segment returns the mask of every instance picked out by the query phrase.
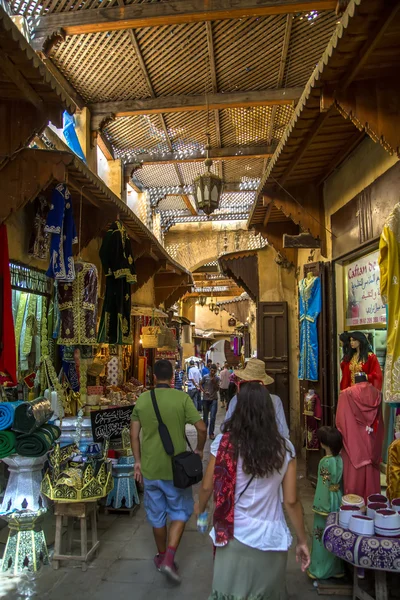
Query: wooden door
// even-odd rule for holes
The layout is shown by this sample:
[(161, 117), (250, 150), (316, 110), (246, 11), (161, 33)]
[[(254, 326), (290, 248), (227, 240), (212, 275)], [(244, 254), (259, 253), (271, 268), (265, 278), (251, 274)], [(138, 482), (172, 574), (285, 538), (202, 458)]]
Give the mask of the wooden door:
[(274, 383), (267, 387), (270, 392), (279, 396), (282, 401), (288, 426), (290, 427), (290, 401), (289, 378), (289, 354), (288, 331), (288, 310), (286, 302), (258, 302), (257, 356), (265, 362), (267, 373), (274, 378)]

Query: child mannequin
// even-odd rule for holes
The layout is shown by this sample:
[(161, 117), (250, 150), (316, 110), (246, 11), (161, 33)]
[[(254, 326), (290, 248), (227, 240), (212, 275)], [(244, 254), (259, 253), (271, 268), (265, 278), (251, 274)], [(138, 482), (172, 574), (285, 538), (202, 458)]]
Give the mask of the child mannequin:
[(319, 441), (326, 454), (321, 460), (318, 467), (318, 478), (313, 507), (314, 516), (313, 539), (310, 567), (307, 572), (312, 579), (327, 579), (333, 577), (343, 577), (344, 573), (343, 564), (341, 560), (324, 548), (322, 538), (326, 523), (327, 516), (332, 512), (339, 510), (342, 498), (341, 485), (343, 470), (343, 463), (339, 454), (342, 448), (342, 436), (336, 428), (324, 426), (317, 431)]

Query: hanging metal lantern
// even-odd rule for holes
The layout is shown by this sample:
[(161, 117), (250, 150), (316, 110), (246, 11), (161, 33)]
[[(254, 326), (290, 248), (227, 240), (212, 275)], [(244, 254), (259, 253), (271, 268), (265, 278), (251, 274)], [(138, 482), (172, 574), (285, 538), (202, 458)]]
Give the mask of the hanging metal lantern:
[(207, 173), (196, 178), (193, 183), (195, 190), (195, 201), (198, 210), (202, 210), (208, 216), (218, 208), (223, 186), (223, 180), (219, 177), (211, 172), (212, 160), (209, 156), (209, 152), (211, 148), (210, 143), (210, 136), (207, 132), (207, 146), (206, 144), (207, 157), (204, 164), (207, 168)]
[(214, 314), (217, 316), (219, 314), (220, 310), (218, 306), (215, 306), (214, 310)]
[(198, 297), (198, 301), (199, 305), (203, 307), (204, 306), (205, 306), (207, 301), (207, 297), (202, 295)]
[(211, 300), (208, 306), (209, 306), (209, 310), (213, 313), (216, 307), (215, 303), (212, 298)]

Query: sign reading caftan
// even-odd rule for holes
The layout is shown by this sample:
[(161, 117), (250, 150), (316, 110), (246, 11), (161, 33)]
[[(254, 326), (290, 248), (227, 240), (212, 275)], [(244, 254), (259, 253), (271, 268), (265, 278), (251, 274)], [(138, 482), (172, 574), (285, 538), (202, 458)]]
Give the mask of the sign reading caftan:
[(384, 401), (389, 402), (400, 402), (400, 203), (398, 203), (388, 218), (381, 234), (379, 247), (380, 287), (383, 302), (387, 305), (388, 313), (387, 336), (387, 348), (384, 383)]
[(104, 238), (100, 251), (100, 257), (106, 277), (106, 288), (102, 314), (99, 328), (98, 343), (121, 344), (132, 344), (131, 319), (131, 285), (137, 281), (130, 240), (124, 227), (121, 222), (117, 221), (111, 225)]
[(45, 228), (45, 232), (52, 234), (50, 249), (50, 263), (46, 275), (56, 280), (65, 281), (73, 281), (75, 277), (74, 261), (72, 250), (72, 245), (78, 242), (73, 213), (71, 196), (67, 187), (64, 183), (60, 183), (54, 188), (51, 199), (50, 209), (48, 214)]
[(300, 359), (298, 377), (300, 380), (313, 381), (318, 381), (318, 343), (317, 320), (319, 314), (321, 310), (321, 282), (319, 277), (309, 276), (299, 282), (299, 305), (300, 327)]
[(77, 261), (74, 266), (76, 277), (72, 283), (66, 282), (58, 282), (58, 305), (60, 313), (60, 331), (58, 339), (58, 344), (66, 346), (89, 346), (97, 344), (96, 326), (97, 312), (98, 288), (98, 274), (95, 265), (81, 261)]

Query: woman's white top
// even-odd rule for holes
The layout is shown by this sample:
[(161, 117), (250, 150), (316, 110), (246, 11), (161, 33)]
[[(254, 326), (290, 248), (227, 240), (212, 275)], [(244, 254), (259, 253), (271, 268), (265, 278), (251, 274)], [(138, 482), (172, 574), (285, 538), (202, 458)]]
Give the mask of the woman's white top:
[[(245, 488), (251, 476), (242, 471), (242, 460), (239, 456), (237, 467), (237, 476), (235, 494), (234, 523), (234, 538), (247, 546), (264, 551), (287, 551), (292, 542), (292, 537), (285, 521), (280, 494), (280, 487), (290, 461), (295, 455), (294, 447), (290, 441), (286, 440), (287, 450), (282, 470), (264, 478), (254, 478), (245, 492), (239, 497), (241, 493)], [(211, 454), (216, 457), (222, 436), (220, 433), (211, 445)], [(224, 544), (215, 544), (215, 532), (213, 527), (210, 534), (215, 546), (224, 546)]]

